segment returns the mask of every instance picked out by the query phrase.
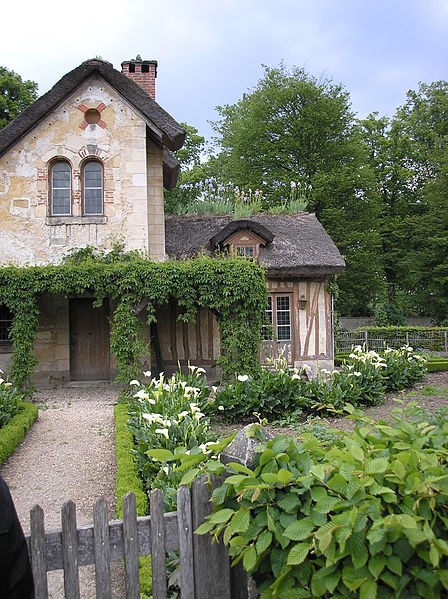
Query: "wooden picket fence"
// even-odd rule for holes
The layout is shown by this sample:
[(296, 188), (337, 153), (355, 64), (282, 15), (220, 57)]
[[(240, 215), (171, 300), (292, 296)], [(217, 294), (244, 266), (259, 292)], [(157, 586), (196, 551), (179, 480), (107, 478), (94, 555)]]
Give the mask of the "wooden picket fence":
[(213, 488), (220, 482), (216, 478), (211, 488), (206, 478), (196, 479), (191, 488), (180, 487), (177, 494), (177, 512), (167, 513), (163, 512), (163, 494), (159, 489), (152, 491), (150, 498), (150, 516), (137, 517), (135, 494), (127, 493), (123, 498), (123, 520), (108, 522), (108, 507), (104, 498), (97, 499), (93, 511), (93, 524), (77, 526), (75, 505), (71, 500), (64, 503), (61, 512), (61, 530), (45, 531), (43, 509), (37, 505), (30, 512), (30, 534), (27, 539), (35, 584), (35, 599), (48, 599), (47, 572), (55, 570), (64, 570), (65, 599), (80, 599), (79, 582), (79, 567), (95, 564), (96, 599), (111, 599), (112, 595), (110, 571), (111, 562), (124, 560), (126, 599), (140, 599), (138, 556), (151, 555), (152, 565), (153, 599), (167, 599), (166, 553), (175, 550), (179, 551), (181, 599), (247, 599), (247, 580), (241, 568), (230, 568), (227, 551), (222, 543), (211, 543), (209, 535), (195, 535), (194, 531), (211, 511), (210, 497)]

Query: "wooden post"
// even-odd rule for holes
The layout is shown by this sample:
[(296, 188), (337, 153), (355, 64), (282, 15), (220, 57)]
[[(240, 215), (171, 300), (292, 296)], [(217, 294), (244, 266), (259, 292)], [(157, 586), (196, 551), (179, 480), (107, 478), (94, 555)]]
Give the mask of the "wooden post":
[(137, 516), (136, 507), (136, 499), (134, 493), (128, 492), (123, 498), (123, 529), (124, 551), (124, 556), (126, 579), (126, 599), (140, 599), (140, 584), (139, 577), (138, 554)]
[[(212, 544), (210, 535), (194, 535), (193, 542), (194, 566), (194, 578), (196, 599), (230, 599), (230, 571), (227, 549), (221, 541)], [(209, 489), (207, 477), (203, 476), (195, 480), (192, 485), (192, 500), (193, 530), (197, 529), (204, 520), (204, 518), (212, 512), (212, 505), (210, 501), (211, 491), (222, 483), (222, 479), (212, 479), (212, 488)]]
[(369, 351), (368, 330), (364, 332), (364, 337), (365, 351)]
[(181, 593), (182, 599), (195, 599), (194, 576), (193, 547), (193, 528), (191, 506), (191, 493), (189, 487), (183, 486), (178, 489), (177, 496), (177, 515), (178, 521), (179, 543), (180, 570), (181, 576)]
[(108, 511), (107, 501), (103, 498), (100, 498), (95, 502), (93, 511), (94, 533), (95, 565), (96, 593), (96, 599), (111, 599), (110, 556), (109, 534)]
[(48, 599), (47, 572), (47, 562), (45, 538), (44, 517), (44, 513), (41, 507), (37, 505), (32, 508), (30, 515), (30, 529), (31, 537), (30, 541), (31, 555), (31, 562), (35, 588), (35, 599)]
[(166, 599), (167, 594), (166, 583), (165, 533), (164, 524), (163, 492), (159, 489), (155, 489), (151, 491), (150, 500), (151, 534), (152, 581), (153, 587), (153, 595), (154, 599)]
[(63, 556), (64, 578), (65, 599), (80, 599), (78, 561), (78, 545), (76, 515), (76, 505), (70, 500), (64, 503), (61, 511), (62, 529), (62, 550)]
[(444, 332), (444, 336), (445, 352), (447, 352), (448, 354), (448, 335), (446, 329)]

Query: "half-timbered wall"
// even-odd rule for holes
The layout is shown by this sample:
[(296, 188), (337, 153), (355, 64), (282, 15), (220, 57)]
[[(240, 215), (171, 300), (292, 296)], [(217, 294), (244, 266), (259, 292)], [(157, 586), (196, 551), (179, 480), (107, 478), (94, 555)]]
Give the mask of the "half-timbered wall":
[(202, 309), (198, 312), (195, 322), (186, 323), (178, 319), (178, 307), (174, 302), (160, 308), (157, 313), (157, 324), (160, 347), (164, 367), (168, 372), (177, 368), (178, 364), (185, 365), (189, 363), (193, 365), (205, 367), (214, 367), (220, 354), (220, 332), (218, 323), (211, 311)]

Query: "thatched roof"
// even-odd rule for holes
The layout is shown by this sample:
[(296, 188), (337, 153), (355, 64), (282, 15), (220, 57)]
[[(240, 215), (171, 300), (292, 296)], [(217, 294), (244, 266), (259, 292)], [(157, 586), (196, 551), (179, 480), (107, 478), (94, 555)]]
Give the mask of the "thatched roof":
[[(259, 263), (265, 267), (269, 277), (280, 278), (302, 276), (321, 276), (332, 275), (345, 271), (345, 262), (332, 240), (314, 214), (300, 213), (292, 215), (258, 214), (239, 222), (251, 222), (253, 226), (249, 228), (258, 234), (255, 228), (263, 227), (272, 234), (272, 241), (267, 243), (265, 247), (260, 248)], [(165, 220), (166, 252), (170, 258), (190, 258), (202, 252), (212, 255), (216, 248), (216, 240), (225, 241), (220, 233), (232, 229), (228, 237), (236, 231), (231, 225), (236, 222), (231, 215), (222, 216), (212, 215), (198, 216), (188, 215), (179, 217), (167, 216)]]
[(163, 161), (164, 165), (164, 183), (169, 190), (176, 184), (179, 166), (176, 160), (169, 150), (175, 151), (183, 145), (186, 133), (183, 127), (178, 123), (137, 84), (125, 75), (114, 69), (111, 63), (97, 59), (86, 61), (63, 77), (47, 92), (26, 109), (13, 121), (0, 131), (0, 156), (4, 153), (35, 126), (90, 77), (97, 75), (101, 77), (108, 83), (136, 109), (147, 122), (149, 135), (160, 145), (164, 147)]

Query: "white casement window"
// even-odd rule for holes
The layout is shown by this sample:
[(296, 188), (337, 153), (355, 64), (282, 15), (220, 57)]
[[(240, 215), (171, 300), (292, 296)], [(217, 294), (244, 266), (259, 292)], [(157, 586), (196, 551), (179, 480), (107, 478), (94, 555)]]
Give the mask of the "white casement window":
[(268, 302), (265, 319), (266, 324), (271, 326), (263, 326), (263, 338), (266, 340), (272, 339), (271, 335), (273, 334), (276, 341), (291, 341), (291, 294), (270, 294), (268, 297)]
[(69, 163), (64, 160), (57, 160), (51, 164), (50, 183), (51, 189), (50, 214), (56, 216), (65, 216), (71, 214), (71, 168)]
[(83, 167), (83, 215), (103, 215), (103, 166), (98, 160), (88, 160)]

